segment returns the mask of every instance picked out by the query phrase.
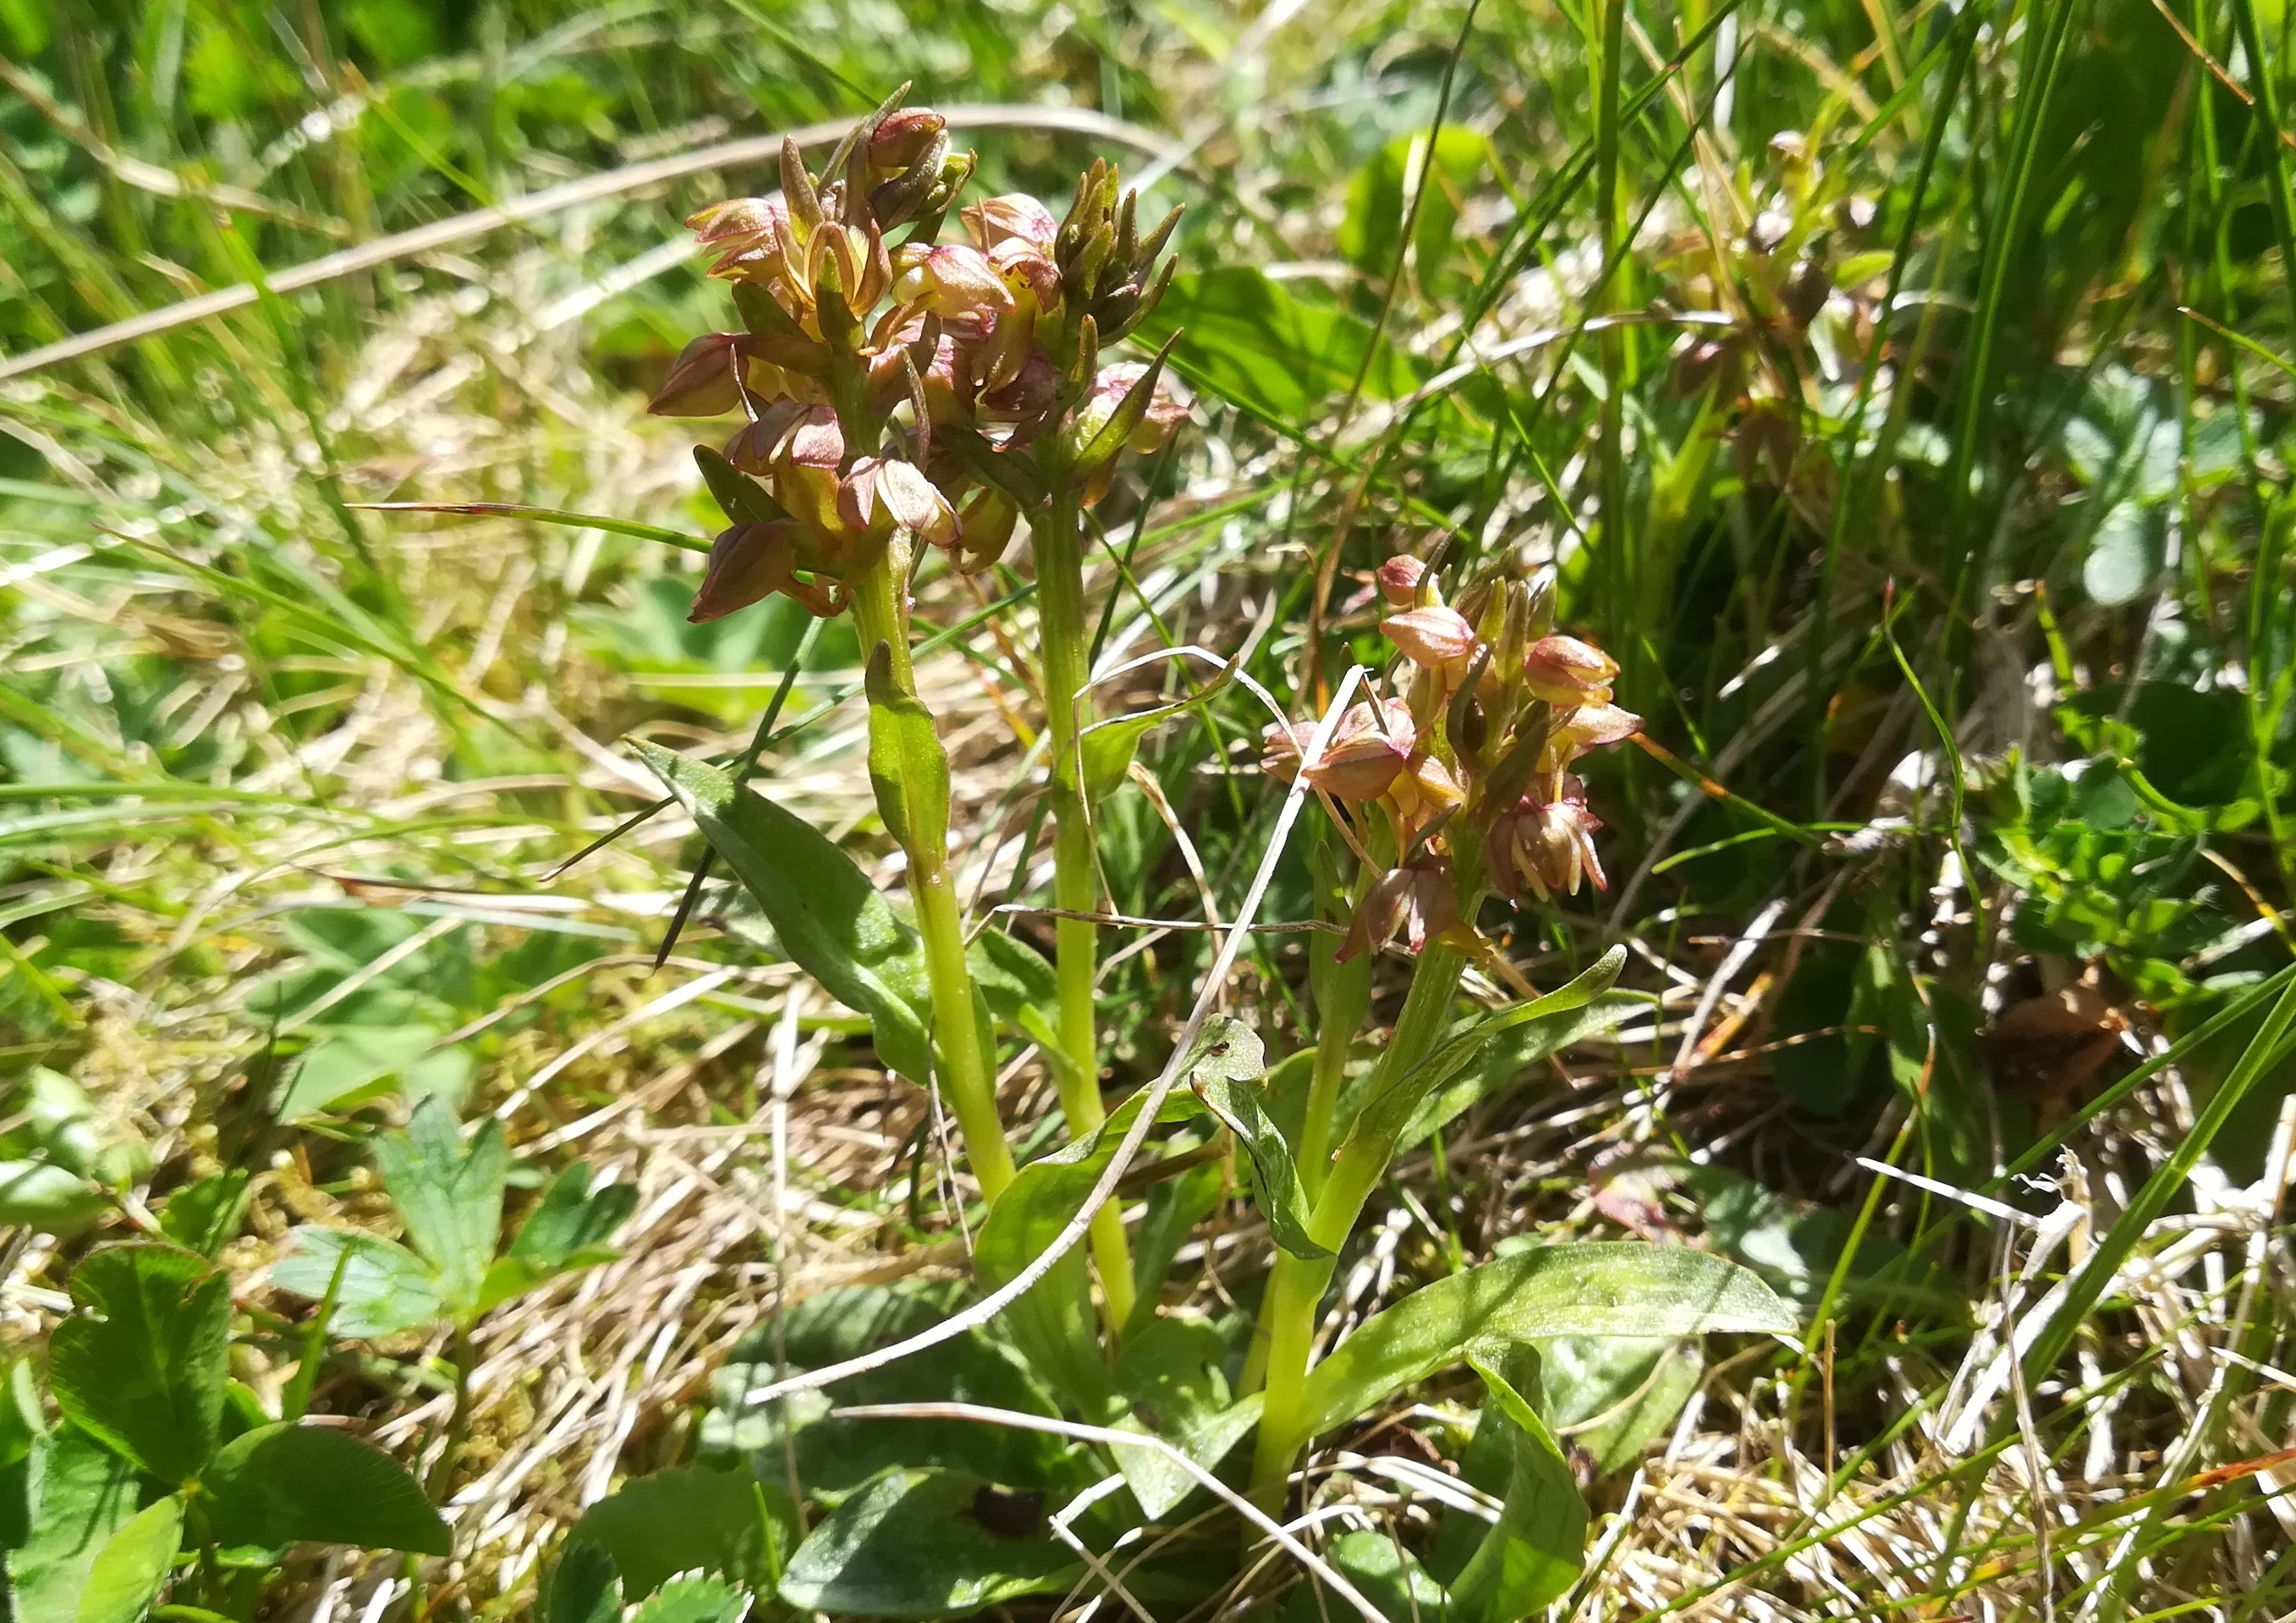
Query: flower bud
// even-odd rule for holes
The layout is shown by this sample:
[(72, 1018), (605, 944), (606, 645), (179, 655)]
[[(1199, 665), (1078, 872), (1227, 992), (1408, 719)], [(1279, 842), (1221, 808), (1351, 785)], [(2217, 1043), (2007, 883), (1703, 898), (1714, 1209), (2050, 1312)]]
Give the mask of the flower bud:
[(1385, 601), (1396, 608), (1409, 609), (1416, 604), (1425, 565), (1419, 558), (1401, 554), (1384, 562), (1376, 572), (1378, 589)]
[(650, 414), (669, 416), (704, 417), (719, 416), (734, 409), (741, 400), (740, 367), (743, 342), (742, 334), (720, 333), (702, 335), (690, 342), (677, 357), (648, 408)]
[(1575, 638), (1550, 634), (1533, 644), (1524, 657), (1523, 671), (1526, 685), (1535, 696), (1559, 706), (1608, 704), (1611, 695), (1611, 684), (1620, 670), (1615, 661), (1602, 651)]
[(1388, 788), (1387, 798), (1405, 824), (1416, 826), (1463, 804), (1465, 797), (1464, 790), (1442, 760), (1428, 751), (1414, 751)]
[(1144, 456), (1160, 449), (1188, 409), (1165, 385), (1161, 355), (1152, 363), (1119, 362), (1102, 368), (1067, 429), (1073, 465), (1085, 480), (1084, 506), (1091, 506), (1103, 496), (1112, 477), (1117, 456), (1126, 448)]
[(967, 573), (977, 573), (994, 565), (1008, 549), (1018, 526), (1019, 510), (1011, 498), (999, 490), (983, 487), (966, 504), (960, 515), (960, 546), (957, 561)]
[(947, 128), (947, 118), (929, 108), (900, 109), (878, 122), (868, 141), (868, 162), (879, 170), (901, 170), (918, 163)]
[(1424, 669), (1441, 670), (1471, 657), (1479, 641), (1474, 629), (1457, 611), (1439, 605), (1413, 608), (1382, 621), (1380, 630), (1412, 663)]
[(1310, 787), (1342, 799), (1369, 802), (1385, 793), (1411, 757), (1417, 736), (1406, 706), (1395, 700), (1381, 700), (1376, 710), (1371, 701), (1356, 704), (1341, 719), (1319, 760), (1303, 768), (1300, 753), (1314, 740), (1314, 726), (1275, 723), (1265, 733), (1263, 769), (1286, 783), (1303, 777)]
[(985, 200), (961, 210), (960, 218), (977, 247), (987, 253), (1006, 241), (1019, 241), (1050, 259), (1060, 227), (1049, 210), (1036, 198), (1021, 194), (1009, 194)]
[(1488, 872), (1496, 889), (1519, 902), (1527, 891), (1542, 902), (1555, 894), (1574, 894), (1583, 878), (1591, 880), (1597, 891), (1608, 889), (1592, 836), (1603, 825), (1587, 807), (1583, 787), (1576, 778), (1565, 777), (1559, 796), (1549, 802), (1523, 797), (1515, 809), (1495, 820), (1487, 836), (1485, 852)]

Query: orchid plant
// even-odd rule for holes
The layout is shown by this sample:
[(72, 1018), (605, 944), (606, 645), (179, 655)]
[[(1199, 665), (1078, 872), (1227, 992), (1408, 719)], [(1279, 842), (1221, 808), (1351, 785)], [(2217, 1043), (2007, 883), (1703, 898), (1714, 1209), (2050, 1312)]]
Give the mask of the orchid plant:
[[(1526, 1055), (1601, 1031), (1637, 1004), (1612, 989), (1621, 953), (1539, 998), (1475, 927), (1488, 899), (1537, 903), (1604, 882), (1579, 757), (1634, 733), (1605, 654), (1554, 629), (1554, 587), (1489, 572), (1446, 601), (1440, 566), (1398, 556), (1377, 573), (1396, 666), (1375, 695), (1332, 717), (1268, 729), (1266, 769), (1325, 808), (1324, 934), (1311, 954), (1316, 1044), (1271, 1067), (1247, 1024), (1216, 1021), (1173, 1066), (1187, 1078), (1143, 1129), (1140, 1094), (1106, 1109), (1097, 993), (1107, 914), (1093, 837), (1097, 807), (1126, 781), (1095, 753), (1085, 581), (1086, 520), (1133, 454), (1160, 448), (1187, 413), (1165, 378), (1167, 356), (1115, 358), (1166, 290), (1177, 211), (1149, 226), (1104, 163), (1082, 175), (1064, 218), (1027, 195), (963, 199), (973, 169), (939, 116), (896, 98), (858, 126), (816, 173), (786, 144), (778, 197), (726, 201), (692, 218), (742, 324), (688, 344), (652, 405), (664, 416), (740, 418), (729, 439), (694, 453), (725, 516), (691, 614), (709, 621), (781, 594), (818, 616), (850, 615), (866, 660), (870, 770), (882, 824), (906, 853), (906, 908), (879, 895), (840, 848), (725, 771), (654, 750), (648, 757), (760, 904), (791, 957), (871, 1022), (880, 1059), (947, 1101), (987, 1212), (972, 1238), (980, 1284), (1017, 1298), (994, 1326), (942, 1337), (909, 1392), (1002, 1390), (1005, 1422), (1070, 1427), (1051, 1456), (990, 1469), (991, 1453), (872, 1452), (834, 1410), (775, 1411), (767, 1437), (739, 1419), (747, 1380), (838, 1363), (849, 1323), (899, 1340), (922, 1300), (843, 1291), (797, 1308), (726, 1389), (721, 1445), (753, 1448), (758, 1479), (816, 1499), (827, 1513), (770, 1575), (785, 1602), (812, 1611), (936, 1617), (1065, 1586), (1099, 1544), (1190, 1497), (1256, 1428), (1250, 1495), (1274, 1509), (1305, 1446), (1446, 1366), (1472, 1363), (1491, 1393), (1488, 1425), (1517, 1462), (1508, 1512), (1445, 1582), (1461, 1616), (1488, 1623), (1524, 1617), (1576, 1577), (1584, 1520), (1565, 1465), (1509, 1364), (1542, 1337), (1790, 1331), (1793, 1319), (1757, 1280), (1704, 1253), (1631, 1244), (1546, 1246), (1464, 1271), (1376, 1314), (1313, 1369), (1309, 1353), (1332, 1270), (1401, 1144), (1424, 1137), (1431, 1099), (1502, 1042)], [(912, 584), (928, 562), (974, 573), (1003, 559), (1026, 534), (1054, 845), (1054, 961), (1008, 934), (968, 930), (950, 869), (949, 762), (912, 671)], [(1235, 1183), (1246, 1185), (1277, 1247), (1256, 1328), (1233, 1344), (1161, 1297), (1184, 1232)], [(1021, 1166), (996, 1095), (1000, 1040), (1037, 1046), (1057, 1089), (1070, 1142)], [(1413, 968), (1386, 1046), (1363, 1067), (1374, 960), (1400, 936)], [(1454, 1025), (1465, 969), (1479, 963), (1526, 996)], [(1122, 1137), (1168, 1126), (1173, 1135), (1094, 1210)], [(1090, 1274), (1069, 1256), (1022, 1296), (1028, 1267), (1088, 1221)], [(1099, 1460), (1121, 1470), (1132, 1522), (1106, 1507)], [(1070, 1487), (1082, 1495), (1046, 1523), (1041, 1494)], [(982, 1336), (1025, 1359), (1021, 1388)], [(1108, 721), (1128, 751), (1149, 717)]]

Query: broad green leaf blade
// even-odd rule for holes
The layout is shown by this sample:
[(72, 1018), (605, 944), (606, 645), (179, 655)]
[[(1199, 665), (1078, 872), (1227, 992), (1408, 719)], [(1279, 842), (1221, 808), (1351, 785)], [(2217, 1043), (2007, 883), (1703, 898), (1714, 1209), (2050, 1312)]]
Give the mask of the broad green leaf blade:
[[(1308, 1227), (1308, 1207), (1290, 1147), (1265, 1111), (1253, 1082), (1224, 1074), (1230, 1067), (1200, 1067), (1191, 1082), (1195, 1095), (1247, 1150), (1252, 1165), (1255, 1200), (1279, 1245), (1291, 1254), (1311, 1260), (1334, 1255), (1314, 1239)], [(1238, 1024), (1235, 1028), (1258, 1049), (1259, 1038)]]
[(184, 1504), (180, 1495), (161, 1498), (135, 1516), (104, 1545), (90, 1568), (86, 1588), (76, 1610), (76, 1623), (141, 1623), (167, 1580), (181, 1542)]
[(1043, 1495), (1011, 1493), (961, 1470), (894, 1471), (880, 1477), (838, 1505), (797, 1551), (780, 1586), (783, 1600), (801, 1611), (901, 1619), (950, 1619), (1031, 1594), (1060, 1593), (1081, 1569), (1075, 1557), (1042, 1532), (1046, 1507)]
[(990, 927), (967, 944), (966, 960), (974, 985), (996, 1017), (1018, 1030), (1027, 1010), (1048, 1018), (1057, 1006), (1057, 984), (1053, 968), (1035, 948), (1006, 932)]
[(1588, 1512), (1566, 1458), (1532, 1408), (1488, 1362), (1470, 1357), (1490, 1395), (1483, 1422), (1505, 1427), (1513, 1459), (1502, 1513), (1450, 1587), (1461, 1623), (1517, 1623), (1568, 1593), (1583, 1569)]
[(698, 1572), (769, 1591), (796, 1541), (797, 1521), (784, 1490), (762, 1483), (746, 1469), (727, 1471), (686, 1466), (635, 1479), (585, 1512), (570, 1537), (608, 1552), (622, 1582), (626, 1600), (642, 1599), (680, 1572)]
[(445, 1302), (458, 1316), (474, 1313), (499, 1239), (508, 1154), (500, 1123), (488, 1119), (465, 1146), (454, 1111), (442, 1099), (431, 1098), (414, 1109), (406, 1132), (378, 1134), (372, 1148), (375, 1165), (404, 1222), (410, 1244), (435, 1270)]
[(1395, 271), (1403, 227), (1420, 171), (1431, 162), (1437, 172), (1425, 184), (1413, 232), (1417, 281), (1430, 292), (1450, 284), (1446, 270), (1458, 221), (1458, 200), (1468, 193), (1490, 156), (1488, 138), (1463, 126), (1449, 123), (1437, 131), (1431, 147), (1426, 130), (1412, 132), (1389, 142), (1349, 183), (1346, 213), (1336, 237), (1341, 254), (1369, 276), (1383, 280)]
[(619, 1623), (624, 1605), (621, 1587), (611, 1556), (597, 1545), (570, 1537), (544, 1586), (540, 1623)]
[(739, 1623), (750, 1611), (751, 1598), (739, 1588), (715, 1579), (696, 1578), (676, 1581), (657, 1592), (631, 1615), (630, 1623)]
[(550, 1273), (565, 1269), (578, 1255), (605, 1247), (613, 1234), (635, 1210), (637, 1196), (634, 1184), (616, 1183), (593, 1190), (588, 1163), (577, 1161), (560, 1173), (520, 1229), (505, 1256)]
[(839, 1000), (870, 1017), (879, 1053), (890, 1067), (916, 1081), (931, 1075), (930, 1049), (922, 1011), (929, 1002), (921, 943), (847, 854), (810, 826), (716, 769), (640, 742), (637, 746), (648, 763), (696, 820), (705, 836), (754, 895), (790, 957)]
[(281, 1422), (249, 1432), (223, 1447), (201, 1481), (207, 1512), (217, 1541), (227, 1545), (277, 1546), (308, 1542), (443, 1556), (450, 1552), (451, 1535), (408, 1471), (390, 1456), (339, 1430)]
[(98, 1250), (82, 1262), (69, 1285), (80, 1311), (56, 1329), (50, 1346), (50, 1383), (63, 1417), (164, 1482), (178, 1484), (197, 1475), (217, 1445), (226, 1379), (231, 1304), (230, 1281), (194, 1254), (163, 1245), (136, 1244)]
[(15, 1623), (77, 1623), (78, 1609), (95, 1562), (112, 1537), (138, 1514), (139, 1484), (135, 1466), (76, 1427), (67, 1425), (34, 1441), (28, 1476), (29, 1525), (26, 1540), (5, 1557)]
[[(1153, 1319), (1124, 1341), (1115, 1375), (1116, 1394), (1127, 1411), (1116, 1427), (1160, 1438), (1207, 1470), (1215, 1468), (1257, 1422), (1260, 1406), (1259, 1394), (1233, 1403), (1224, 1372), (1229, 1348), (1226, 1339), (1207, 1319), (1175, 1316)], [(1160, 1520), (1200, 1486), (1195, 1478), (1161, 1453), (1136, 1447), (1111, 1447), (1112, 1454), (1144, 1516)]]
[(1161, 1289), (1168, 1278), (1181, 1248), (1197, 1225), (1218, 1205), (1226, 1190), (1226, 1169), (1217, 1163), (1205, 1163), (1158, 1183), (1151, 1190), (1135, 1241), (1135, 1281), (1138, 1294), (1131, 1319), (1123, 1329), (1127, 1340), (1155, 1319)]
[(1402, 1388), (1474, 1353), (1500, 1352), (1513, 1343), (1559, 1336), (1685, 1336), (1716, 1332), (1792, 1334), (1800, 1324), (1793, 1311), (1755, 1275), (1724, 1259), (1684, 1247), (1623, 1241), (1542, 1246), (1494, 1260), (1431, 1284), (1371, 1318), (1309, 1373), (1304, 1396), (1305, 1433), (1312, 1436), (1362, 1415)]
[(272, 1283), (314, 1301), (324, 1301), (341, 1258), (341, 1280), (330, 1331), (359, 1339), (388, 1336), (438, 1322), (447, 1314), (443, 1286), (430, 1265), (395, 1242), (356, 1231), (307, 1225), (293, 1231), (293, 1248), (272, 1267)]
[(183, 1186), (169, 1196), (158, 1215), (161, 1231), (167, 1240), (212, 1260), (226, 1244), (237, 1236), (246, 1208), (252, 1173), (244, 1168), (234, 1168)]
[(913, 695), (902, 690), (892, 673), (890, 646), (881, 642), (870, 654), (864, 678), (869, 707), (867, 762), (877, 806), (889, 831), (906, 848), (924, 840), (929, 850), (946, 839), (950, 796), (949, 766), (931, 712)]

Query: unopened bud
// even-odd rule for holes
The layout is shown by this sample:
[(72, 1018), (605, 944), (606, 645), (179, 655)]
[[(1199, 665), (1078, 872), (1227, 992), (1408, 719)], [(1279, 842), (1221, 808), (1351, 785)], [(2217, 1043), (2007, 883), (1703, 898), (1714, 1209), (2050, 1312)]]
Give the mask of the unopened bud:
[(947, 128), (947, 118), (930, 108), (899, 110), (880, 121), (869, 138), (867, 161), (877, 169), (889, 171), (909, 169), (923, 157)]
[(712, 544), (703, 581), (693, 600), (688, 619), (694, 623), (708, 623), (791, 586), (802, 530), (791, 521), (739, 523), (721, 532)]
[(1370, 701), (1355, 705), (1341, 718), (1317, 762), (1302, 769), (1301, 752), (1314, 740), (1314, 726), (1279, 723), (1267, 729), (1263, 769), (1286, 783), (1303, 777), (1311, 787), (1345, 800), (1374, 800), (1387, 791), (1413, 754), (1417, 734), (1406, 706), (1394, 700), (1382, 700), (1376, 711)]
[(1438, 605), (1414, 608), (1381, 622), (1381, 630), (1413, 664), (1427, 669), (1443, 669), (1467, 659), (1474, 651), (1478, 639), (1474, 628), (1456, 610)]
[(1375, 575), (1380, 594), (1388, 604), (1398, 608), (1409, 608), (1416, 604), (1420, 584), (1424, 572), (1424, 564), (1417, 558), (1406, 555), (1391, 557), (1379, 566)]
[(1035, 198), (1022, 194), (1010, 194), (990, 198), (962, 210), (960, 217), (978, 249), (989, 252), (1005, 241), (1018, 241), (1050, 259), (1060, 227), (1049, 210)]
[(1614, 660), (1599, 649), (1575, 638), (1551, 634), (1534, 643), (1525, 655), (1523, 669), (1526, 686), (1535, 696), (1558, 706), (1600, 705), (1609, 702), (1619, 667)]

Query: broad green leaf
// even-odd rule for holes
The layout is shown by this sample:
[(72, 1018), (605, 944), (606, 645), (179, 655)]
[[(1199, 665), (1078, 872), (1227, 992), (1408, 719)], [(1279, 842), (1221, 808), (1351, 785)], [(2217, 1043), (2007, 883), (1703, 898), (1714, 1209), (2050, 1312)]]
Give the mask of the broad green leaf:
[[(1252, 1081), (1225, 1075), (1231, 1066), (1199, 1067), (1191, 1083), (1195, 1095), (1246, 1150), (1252, 1163), (1255, 1199), (1280, 1247), (1308, 1260), (1331, 1256), (1332, 1252), (1315, 1240), (1308, 1227), (1308, 1206), (1289, 1145), (1265, 1111)], [(1234, 1022), (1239, 1046), (1247, 1038), (1253, 1050), (1260, 1049), (1258, 1036)]]
[(357, 1339), (385, 1337), (438, 1322), (447, 1316), (447, 1306), (440, 1280), (430, 1265), (395, 1242), (356, 1231), (307, 1225), (292, 1232), (293, 1248), (274, 1265), (270, 1279), (280, 1288), (315, 1301), (324, 1301), (341, 1258), (342, 1274), (334, 1314), (328, 1326), (332, 1333)]
[(86, 1588), (76, 1610), (76, 1623), (141, 1623), (166, 1582), (180, 1544), (184, 1520), (184, 1503), (181, 1495), (169, 1495), (152, 1504), (127, 1522), (102, 1547), (89, 1569)]
[(28, 1228), (65, 1239), (85, 1233), (114, 1208), (112, 1200), (90, 1181), (60, 1165), (39, 1159), (0, 1160), (0, 1225)]
[(1133, 334), (1143, 343), (1160, 344), (1179, 331), (1171, 358), (1174, 368), (1200, 387), (1289, 424), (1304, 424), (1329, 399), (1347, 392), (1361, 369), (1367, 399), (1393, 399), (1409, 392), (1421, 381), (1417, 364), (1375, 334), (1370, 323), (1332, 304), (1313, 301), (1247, 267), (1229, 267), (1176, 276), (1156, 309)]
[[(1390, 1533), (1357, 1529), (1341, 1534), (1323, 1550), (1324, 1559), (1393, 1623), (1443, 1623), (1450, 1616), (1447, 1593), (1413, 1554)], [(1312, 1573), (1307, 1573), (1290, 1595), (1281, 1614), (1281, 1623), (1350, 1623), (1360, 1616), (1351, 1605), (1328, 1591)]]
[(712, 1578), (681, 1579), (663, 1586), (631, 1614), (630, 1623), (739, 1623), (750, 1611), (751, 1598), (739, 1588)]
[(950, 792), (949, 766), (931, 712), (914, 696), (902, 689), (893, 675), (890, 645), (881, 643), (871, 652), (864, 678), (869, 705), (867, 765), (880, 813), (889, 831), (906, 848), (922, 839), (937, 845), (947, 835)]
[(593, 1189), (588, 1164), (578, 1161), (566, 1167), (554, 1179), (544, 1198), (523, 1222), (506, 1255), (547, 1268), (562, 1268), (579, 1254), (605, 1245), (636, 1207), (636, 1186), (619, 1182)]
[[(1786, 1197), (1731, 1169), (1668, 1159), (1658, 1166), (1699, 1202), (1709, 1241), (1722, 1253), (1752, 1270), (1788, 1300), (1811, 1306), (1824, 1294), (1856, 1226), (1849, 1214)], [(1966, 1320), (1968, 1298), (1944, 1267), (1913, 1258), (1892, 1236), (1870, 1232), (1861, 1237), (1844, 1283), (1852, 1298), (1870, 1303), (1887, 1302), (1956, 1321)]]
[(1529, 1022), (1498, 1035), (1458, 1073), (1424, 1095), (1398, 1140), (1398, 1153), (1421, 1145), (1473, 1105), (1502, 1093), (1551, 1055), (1611, 1030), (1636, 1013), (1650, 1009), (1647, 996), (1611, 991), (1574, 1009)]
[(748, 1471), (685, 1466), (634, 1479), (584, 1512), (570, 1537), (608, 1552), (622, 1582), (625, 1600), (636, 1600), (652, 1593), (678, 1573), (696, 1571), (769, 1591), (796, 1542), (797, 1522), (784, 1490), (761, 1482)]
[(179, 1484), (197, 1475), (217, 1445), (226, 1376), (232, 1298), (229, 1278), (193, 1254), (164, 1245), (137, 1244), (100, 1249), (81, 1262), (69, 1283), (79, 1311), (55, 1330), (50, 1346), (50, 1383), (63, 1417), (166, 1483)]
[(540, 1610), (540, 1623), (619, 1623), (623, 1609), (623, 1594), (611, 1556), (597, 1545), (570, 1536), (545, 1584)]
[(309, 1542), (445, 1556), (450, 1550), (450, 1533), (406, 1470), (390, 1456), (339, 1430), (286, 1422), (252, 1430), (223, 1447), (201, 1479), (205, 1508), (218, 1543), (229, 1545), (277, 1546)]
[[(1255, 1427), (1261, 1405), (1257, 1393), (1239, 1403), (1232, 1400), (1223, 1368), (1229, 1352), (1226, 1340), (1207, 1319), (1172, 1315), (1152, 1320), (1124, 1341), (1115, 1373), (1116, 1393), (1126, 1412), (1115, 1427), (1157, 1437), (1174, 1446), (1201, 1467), (1211, 1470)], [(1195, 1478), (1159, 1451), (1118, 1446), (1110, 1448), (1144, 1514), (1151, 1520), (1161, 1520), (1200, 1486)]]
[(975, 985), (997, 1017), (1018, 1028), (1023, 1009), (1051, 1011), (1056, 1008), (1057, 985), (1054, 968), (1034, 947), (1001, 929), (989, 928), (968, 943), (965, 958)]
[(879, 1053), (890, 1067), (916, 1081), (931, 1075), (930, 1049), (922, 1011), (929, 1002), (922, 948), (914, 929), (901, 919), (847, 854), (810, 826), (716, 769), (640, 742), (637, 746), (648, 763), (696, 820), (707, 839), (756, 898), (789, 956), (840, 1001), (870, 1017)]
[(1573, 1443), (1592, 1457), (1597, 1475), (1609, 1476), (1632, 1466), (1652, 1442), (1669, 1430), (1702, 1377), (1705, 1361), (1697, 1341), (1673, 1338), (1568, 1337), (1539, 1341), (1538, 1385), (1540, 1413), (1555, 1426), (1570, 1429)]
[(455, 1115), (443, 1100), (433, 1098), (416, 1107), (406, 1131), (378, 1134), (372, 1146), (374, 1163), (403, 1220), (410, 1246), (435, 1269), (445, 1304), (460, 1316), (474, 1313), (498, 1241), (508, 1155), (500, 1123), (489, 1118), (465, 1145)]
[(1418, 1112), (1422, 1101), (1458, 1077), (1500, 1036), (1547, 1024), (1575, 1026), (1579, 1013), (1611, 990), (1626, 959), (1624, 947), (1614, 947), (1589, 969), (1553, 993), (1465, 1024), (1368, 1102), (1355, 1122), (1349, 1136), (1370, 1142), (1396, 1141)]
[(780, 1586), (783, 1600), (801, 1611), (901, 1619), (949, 1619), (1028, 1595), (1061, 1593), (1081, 1569), (1075, 1557), (1044, 1533), (1045, 1495), (1004, 1490), (967, 1471), (895, 1470), (878, 1478), (840, 1504), (816, 1527), (797, 1552)]
[(1503, 1425), (1511, 1446), (1511, 1469), (1501, 1516), (1450, 1586), (1460, 1623), (1516, 1623), (1568, 1593), (1582, 1570), (1588, 1512), (1566, 1458), (1531, 1406), (1488, 1362), (1469, 1359), (1490, 1395), (1484, 1422)]
[(0, 1379), (0, 1551), (20, 1548), (28, 1537), (32, 1520), (32, 1474), (35, 1453), (47, 1435), (44, 1403), (33, 1374), (31, 1358), (12, 1361)]
[(76, 1427), (66, 1425), (34, 1442), (28, 1489), (31, 1520), (25, 1541), (5, 1557), (15, 1623), (77, 1623), (78, 1609), (95, 1562), (114, 1535), (134, 1520), (139, 1510), (139, 1480), (134, 1465)]
[(1472, 1354), (1497, 1355), (1513, 1343), (1567, 1335), (1684, 1336), (1717, 1332), (1792, 1334), (1800, 1325), (1795, 1313), (1754, 1274), (1722, 1258), (1679, 1246), (1618, 1241), (1548, 1245), (1505, 1256), (1437, 1281), (1372, 1317), (1309, 1373), (1303, 1402), (1307, 1434), (1319, 1433), (1364, 1414), (1398, 1391)]

